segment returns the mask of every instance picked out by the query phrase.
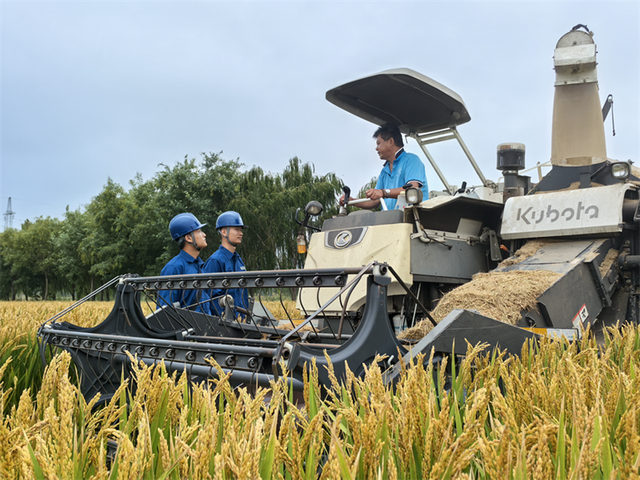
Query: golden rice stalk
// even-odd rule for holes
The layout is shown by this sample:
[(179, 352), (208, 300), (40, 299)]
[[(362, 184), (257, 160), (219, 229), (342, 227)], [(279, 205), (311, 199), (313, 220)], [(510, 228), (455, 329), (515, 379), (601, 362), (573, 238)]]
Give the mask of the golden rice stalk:
[(74, 416), (76, 402), (77, 388), (71, 384), (66, 373), (59, 380), (57, 388), (57, 411), (55, 416), (48, 418), (49, 427), (51, 430), (51, 438), (55, 448), (53, 450), (52, 455), (55, 460), (56, 469), (60, 478), (71, 478), (73, 475), (73, 464), (75, 427)]
[(337, 449), (340, 442), (338, 433), (342, 418), (339, 414), (332, 424), (331, 431), (331, 441), (330, 441), (328, 457), (320, 477), (321, 480), (329, 480), (343, 478), (340, 466)]
[[(171, 455), (169, 449), (168, 443), (164, 435), (164, 432), (160, 429), (158, 429), (159, 443), (159, 450), (158, 454), (160, 455), (162, 467), (163, 470), (166, 471), (168, 470), (171, 464)], [(202, 473), (197, 470), (196, 473), (200, 473), (202, 477)]]
[(532, 429), (527, 429), (526, 436), (526, 445), (532, 444), (527, 453), (527, 470), (532, 472), (533, 478), (554, 478), (553, 462), (549, 444), (549, 442), (554, 435), (553, 427), (544, 423), (539, 419), (534, 422)]
[(127, 435), (122, 435), (119, 439), (119, 445), (117, 455), (117, 459), (119, 463), (118, 479), (142, 478), (147, 470), (148, 471), (153, 460), (153, 452), (151, 451), (150, 438), (149, 421), (142, 408), (139, 404), (134, 404), (131, 409), (135, 410), (128, 421), (135, 423), (135, 430), (137, 435), (135, 444)]

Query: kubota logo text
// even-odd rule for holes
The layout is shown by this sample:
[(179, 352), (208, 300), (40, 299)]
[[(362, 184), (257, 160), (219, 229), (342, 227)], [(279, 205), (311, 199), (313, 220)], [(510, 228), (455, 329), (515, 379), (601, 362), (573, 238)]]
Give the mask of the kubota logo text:
[(562, 209), (556, 209), (551, 205), (538, 211), (530, 207), (523, 211), (521, 207), (518, 209), (516, 221), (522, 220), (527, 225), (532, 223), (539, 224), (545, 219), (552, 223), (561, 220), (567, 221), (584, 219), (588, 217), (590, 219), (598, 218), (599, 210), (598, 206), (592, 205), (585, 207), (581, 201), (579, 201), (576, 208), (569, 207)]

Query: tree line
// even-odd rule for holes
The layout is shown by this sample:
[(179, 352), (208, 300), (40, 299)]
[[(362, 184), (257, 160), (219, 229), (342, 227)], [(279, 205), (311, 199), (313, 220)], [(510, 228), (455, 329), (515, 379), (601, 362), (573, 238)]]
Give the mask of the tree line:
[(304, 260), (297, 253), (296, 243), (299, 227), (293, 219), (296, 209), (304, 206), (311, 200), (320, 200), (325, 210), (316, 224), (337, 213), (337, 195), (341, 192), (342, 182), (335, 174), (317, 175), (313, 166), (293, 157), (282, 173), (272, 174), (255, 166), (248, 170), (237, 160), (224, 160), (220, 153), (201, 154), (200, 160), (185, 158), (172, 167), (160, 164), (162, 168), (147, 182), (139, 174), (131, 181), (128, 190), (109, 179), (101, 191), (83, 209), (67, 210), (63, 219), (43, 217), (25, 221), (19, 229), (8, 229), (0, 233), (0, 299), (11, 300), (21, 293), (27, 299), (54, 299), (62, 294), (77, 300), (117, 275), (128, 273), (150, 276), (159, 275), (163, 266), (179, 251), (168, 230), (169, 220), (178, 213), (192, 212), (206, 227), (208, 247), (200, 253), (205, 260), (218, 249), (220, 240), (214, 226), (219, 213), (229, 210), (239, 211), (248, 228), (239, 251), (249, 270), (301, 268)]

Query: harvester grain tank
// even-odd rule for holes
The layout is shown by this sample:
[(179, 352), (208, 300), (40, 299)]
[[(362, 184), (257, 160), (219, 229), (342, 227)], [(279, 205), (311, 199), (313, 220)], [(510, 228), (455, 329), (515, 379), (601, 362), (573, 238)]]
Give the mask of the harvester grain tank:
[[(83, 394), (89, 399), (99, 392), (105, 402), (130, 373), (133, 359), (153, 365), (163, 361), (169, 371), (186, 372), (196, 381), (230, 372), (235, 385), (268, 386), (270, 381), (285, 374), (294, 390), (302, 390), (304, 369), (315, 360), (321, 381), (329, 382), (325, 367), (330, 360), (339, 378), (348, 367), (357, 374), (382, 355), (389, 382), (400, 373), (398, 357), (464, 355), (468, 343), (484, 342), (517, 355), (525, 341), (543, 335), (579, 338), (588, 325), (610, 324), (617, 321), (639, 323), (640, 252), (638, 175), (628, 162), (611, 161), (606, 154), (595, 67), (595, 47), (591, 34), (577, 28), (563, 36), (557, 44), (554, 59), (556, 71), (551, 171), (533, 186), (523, 170), (525, 146), (512, 141), (498, 146), (496, 164), (505, 177), (502, 185), (485, 178), (456, 129), (471, 118), (460, 96), (433, 80), (409, 69), (390, 70), (329, 90), (328, 100), (374, 124), (396, 121), (405, 135), (417, 142), (443, 183), (445, 190), (424, 201), (408, 189), (403, 209), (377, 212), (354, 211), (325, 221), (321, 230), (311, 235), (305, 269), (150, 277), (122, 275), (78, 303), (85, 301), (106, 288), (118, 287), (113, 311), (100, 325), (85, 329), (62, 321), (71, 307), (44, 323), (39, 332), (43, 352), (48, 346), (70, 352), (79, 369)], [(507, 296), (505, 279), (541, 275), (551, 279), (527, 306), (504, 318), (481, 310), (479, 305), (467, 304), (436, 315), (457, 294), (489, 277), (493, 292)], [(249, 289), (253, 301), (241, 309), (228, 301), (220, 318), (174, 305), (156, 309), (159, 290), (228, 289)], [(447, 181), (427, 147), (437, 141), (457, 141), (481, 180), (477, 186), (458, 188)], [(305, 319), (296, 322), (293, 310), (276, 319), (263, 307), (263, 296), (298, 289), (298, 306)], [(393, 325), (402, 323), (423, 334), (416, 337), (397, 338)], [(142, 306), (147, 304), (151, 313), (145, 315)], [(505, 249), (514, 254), (504, 260)], [(317, 213), (318, 204), (305, 218)]]

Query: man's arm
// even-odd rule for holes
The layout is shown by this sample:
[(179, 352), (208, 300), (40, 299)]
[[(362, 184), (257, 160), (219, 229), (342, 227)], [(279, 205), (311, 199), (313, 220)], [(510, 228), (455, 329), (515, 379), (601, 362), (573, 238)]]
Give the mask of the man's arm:
[[(371, 199), (371, 202), (364, 202), (358, 205), (358, 207), (367, 209), (371, 209), (375, 208), (379, 206), (382, 199), (387, 198), (392, 198), (397, 199), (400, 193), (404, 191), (403, 187), (398, 187), (393, 189), (389, 189), (389, 193), (385, 195), (384, 189), (375, 188), (371, 189), (366, 192), (366, 197)], [(408, 182), (414, 187), (419, 188), (421, 187), (419, 182), (415, 181)]]
[[(403, 186), (392, 189), (390, 189), (389, 194), (385, 195), (384, 189), (376, 188), (367, 190), (366, 195), (371, 201), (369, 202), (363, 202), (356, 205), (358, 208), (369, 209), (374, 209), (380, 206), (381, 199), (386, 198), (393, 198), (397, 199), (400, 193), (404, 191)], [(421, 188), (420, 182), (416, 181), (410, 181), (409, 183), (414, 187)], [(340, 205), (344, 205), (344, 195), (342, 195), (339, 201)], [(350, 201), (355, 199), (350, 197)]]
[[(385, 196), (384, 193), (384, 189), (378, 189), (376, 188), (368, 190), (366, 193), (367, 198), (374, 200), (378, 200), (382, 198), (398, 198), (399, 194), (405, 190), (402, 186), (393, 189), (389, 189), (389, 193)], [(415, 181), (407, 182), (417, 188), (421, 188), (420, 182)]]
[[(375, 201), (358, 203), (357, 205), (353, 205), (359, 208), (368, 209), (373, 209), (380, 205), (380, 200)], [(339, 200), (339, 205), (344, 205), (344, 195), (342, 195)], [(351, 197), (350, 196), (349, 201), (356, 200), (356, 198)], [(367, 192), (371, 191), (376, 189), (372, 189)]]
[(407, 154), (407, 160), (403, 174), (403, 177), (406, 182), (412, 183), (412, 185), (422, 189), (424, 193), (424, 200), (428, 199), (428, 185), (426, 176), (426, 172), (424, 164), (416, 154)]

